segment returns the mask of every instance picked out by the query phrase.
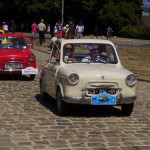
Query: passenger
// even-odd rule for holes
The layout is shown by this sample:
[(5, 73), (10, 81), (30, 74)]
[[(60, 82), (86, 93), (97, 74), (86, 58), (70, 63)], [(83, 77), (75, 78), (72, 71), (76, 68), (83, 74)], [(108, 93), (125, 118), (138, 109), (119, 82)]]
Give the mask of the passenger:
[(67, 44), (64, 49), (64, 60), (65, 62), (72, 61), (72, 62), (76, 61), (76, 60), (73, 55), (74, 55), (74, 49), (73, 45), (69, 44)]
[(60, 52), (57, 50), (53, 51), (52, 57), (53, 56), (56, 60), (56, 62), (60, 62)]

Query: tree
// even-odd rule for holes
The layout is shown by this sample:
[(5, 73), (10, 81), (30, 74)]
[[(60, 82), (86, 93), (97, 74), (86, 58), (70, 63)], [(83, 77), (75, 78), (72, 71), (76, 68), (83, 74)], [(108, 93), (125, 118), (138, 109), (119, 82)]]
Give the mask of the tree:
[[(85, 31), (87, 34), (92, 33), (95, 29), (96, 28), (102, 33), (104, 29), (110, 25), (111, 25), (114, 30), (117, 34), (121, 28), (127, 25), (138, 25), (138, 23), (141, 17), (142, 10), (141, 8), (142, 4), (142, 0), (87, 0), (64, 0), (64, 21), (66, 24), (70, 21), (73, 21), (76, 25), (79, 21), (83, 21), (83, 22), (85, 26)], [(0, 14), (1, 20), (9, 20), (14, 19), (16, 23), (17, 22), (19, 23), (23, 20), (27, 25), (30, 29), (31, 22), (34, 20), (38, 21), (42, 18), (44, 18), (46, 23), (48, 22), (49, 23), (53, 26), (58, 20), (61, 20), (62, 2), (62, 0), (29, 0), (31, 1), (26, 0), (22, 1), (23, 0), (5, 0), (4, 3), (0, 2)]]

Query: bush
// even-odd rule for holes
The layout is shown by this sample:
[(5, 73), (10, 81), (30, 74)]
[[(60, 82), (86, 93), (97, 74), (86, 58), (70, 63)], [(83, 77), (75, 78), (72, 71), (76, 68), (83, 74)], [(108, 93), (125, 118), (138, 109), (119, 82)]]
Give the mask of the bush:
[(127, 26), (123, 28), (122, 28), (119, 33), (119, 36), (130, 38), (141, 39), (150, 39), (150, 27), (147, 27), (143, 26), (145, 27), (133, 26)]

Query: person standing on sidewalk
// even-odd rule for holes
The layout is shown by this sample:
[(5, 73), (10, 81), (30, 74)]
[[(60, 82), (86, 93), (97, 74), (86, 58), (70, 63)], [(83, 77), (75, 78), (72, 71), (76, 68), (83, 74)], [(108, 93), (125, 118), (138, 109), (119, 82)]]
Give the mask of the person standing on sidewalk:
[(39, 41), (40, 45), (42, 45), (45, 39), (45, 38), (46, 24), (45, 26), (44, 21), (42, 18), (40, 23), (39, 23), (37, 27), (39, 34)]
[(31, 30), (32, 38), (33, 39), (35, 40), (36, 38), (37, 26), (37, 25), (34, 20), (31, 26)]
[(57, 34), (57, 38), (62, 38), (62, 25), (60, 21), (58, 21), (58, 25)]
[(80, 21), (78, 25), (76, 27), (75, 33), (77, 37), (77, 39), (79, 39), (83, 36), (84, 26), (81, 21)]
[(74, 24), (75, 23), (71, 22), (69, 24), (69, 39), (74, 39), (75, 33), (75, 29)]
[(14, 21), (13, 19), (10, 25), (10, 31), (13, 33), (15, 33), (17, 28), (16, 23), (15, 25)]
[(51, 27), (49, 23), (47, 26), (47, 32), (49, 35), (51, 31)]
[(65, 39), (69, 39), (69, 25), (67, 24), (64, 31), (65, 33), (64, 37)]
[(9, 31), (8, 24), (5, 22), (3, 22), (2, 28), (4, 31), (4, 33), (9, 33)]

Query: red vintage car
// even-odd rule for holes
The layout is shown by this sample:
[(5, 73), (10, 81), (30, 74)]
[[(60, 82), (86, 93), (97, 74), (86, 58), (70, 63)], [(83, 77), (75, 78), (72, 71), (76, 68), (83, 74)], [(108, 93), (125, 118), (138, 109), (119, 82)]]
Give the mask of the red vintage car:
[[(30, 47), (30, 46), (28, 43), (28, 41), (25, 35), (21, 33), (11, 34), (7, 34), (3, 33), (5, 34), (0, 34), (0, 74), (18, 74), (25, 75), (29, 76), (31, 80), (33, 80), (35, 79), (35, 75), (38, 74), (38, 71), (36, 63), (36, 59), (35, 55), (31, 52)], [(2, 39), (6, 39), (5, 41)]]

